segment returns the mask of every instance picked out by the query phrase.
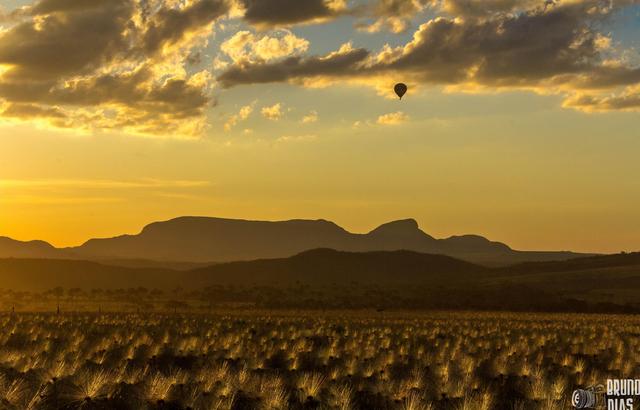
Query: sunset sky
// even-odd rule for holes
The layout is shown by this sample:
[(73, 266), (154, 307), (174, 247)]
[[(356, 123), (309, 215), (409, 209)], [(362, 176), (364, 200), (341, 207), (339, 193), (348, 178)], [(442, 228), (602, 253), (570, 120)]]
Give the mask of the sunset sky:
[[(276, 220), (298, 218), (329, 219), (352, 231), (365, 232), (391, 219), (416, 218), (422, 229), (438, 238), (474, 232), (519, 248), (611, 252), (640, 248), (640, 0), (329, 0), (0, 0), (0, 235), (22, 240), (44, 239), (58, 246), (78, 245), (88, 239), (137, 232), (149, 222), (187, 215)], [(393, 93), (394, 83), (407, 82), (410, 91), (401, 102)]]

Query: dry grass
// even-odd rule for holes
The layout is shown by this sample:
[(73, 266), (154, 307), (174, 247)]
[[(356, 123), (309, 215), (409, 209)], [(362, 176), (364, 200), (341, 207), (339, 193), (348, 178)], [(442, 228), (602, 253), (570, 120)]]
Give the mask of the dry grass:
[(197, 315), (78, 314), (25, 314), (0, 316), (0, 409), (343, 409), (458, 409), (463, 410), (518, 409), (569, 409), (569, 396), (573, 388), (604, 382), (606, 378), (630, 377), (637, 371), (640, 346), (640, 318), (613, 316), (458, 313), (419, 314), (255, 312), (248, 313)]

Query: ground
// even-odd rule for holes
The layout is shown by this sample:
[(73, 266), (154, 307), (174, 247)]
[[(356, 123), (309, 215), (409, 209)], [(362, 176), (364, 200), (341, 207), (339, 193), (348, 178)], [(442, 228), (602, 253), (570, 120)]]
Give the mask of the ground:
[(631, 378), (638, 374), (640, 317), (608, 315), (417, 312), (370, 311), (235, 311), (203, 313), (7, 313), (0, 317), (0, 400), (2, 409), (313, 409), (569, 409), (572, 389), (605, 383), (607, 378)]

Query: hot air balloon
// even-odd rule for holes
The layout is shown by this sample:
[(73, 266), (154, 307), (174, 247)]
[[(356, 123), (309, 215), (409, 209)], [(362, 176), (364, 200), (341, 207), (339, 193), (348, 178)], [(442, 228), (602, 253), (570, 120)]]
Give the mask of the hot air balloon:
[(394, 90), (400, 99), (405, 95), (408, 89), (407, 85), (403, 83), (399, 83), (395, 85)]

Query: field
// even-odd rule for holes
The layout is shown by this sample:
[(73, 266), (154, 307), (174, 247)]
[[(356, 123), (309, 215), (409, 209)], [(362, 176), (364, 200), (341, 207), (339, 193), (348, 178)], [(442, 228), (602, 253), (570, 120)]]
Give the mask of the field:
[(64, 313), (34, 313), (4, 314), (0, 319), (0, 409), (434, 409), (569, 409), (572, 389), (602, 383), (609, 377), (622, 378), (639, 374), (640, 319), (629, 316), (480, 313), (323, 312), (255, 311), (251, 312), (217, 312), (209, 314)]

